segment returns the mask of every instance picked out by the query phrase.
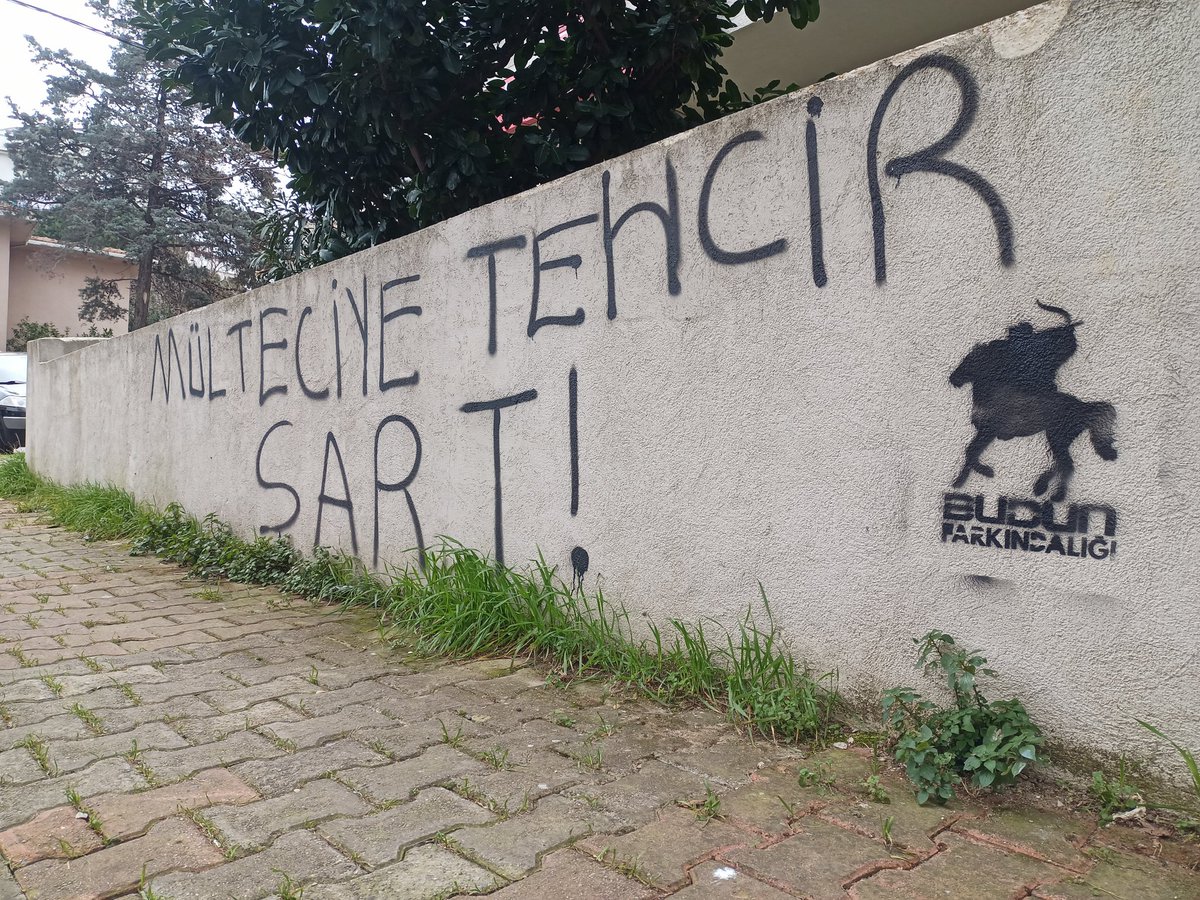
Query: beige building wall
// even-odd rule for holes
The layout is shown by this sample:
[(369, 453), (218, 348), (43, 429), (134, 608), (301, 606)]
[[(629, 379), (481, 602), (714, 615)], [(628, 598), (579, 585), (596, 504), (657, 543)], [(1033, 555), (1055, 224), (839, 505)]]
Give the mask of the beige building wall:
[(10, 289), (9, 284), (10, 260), (10, 249), (13, 220), (0, 214), (0, 324), (6, 325), (4, 334), (0, 336), (0, 350), (2, 350), (7, 337), (11, 333), (7, 328)]
[(995, 693), (1019, 695), (1058, 743), (1091, 752), (1177, 760), (1133, 720), (1150, 719), (1190, 747), (1200, 746), (1200, 445), (1200, 169), (1194, 160), (1200, 143), (1200, 5), (1193, 0), (1061, 0), (856, 71), (296, 277), (33, 367), (28, 458), (38, 472), (63, 482), (110, 481), (157, 505), (176, 500), (198, 516), (213, 511), (247, 537), (269, 533), (345, 549), (376, 565), (419, 562), (408, 550), (447, 534), (516, 566), (542, 553), (568, 579), (586, 557), (585, 583), (638, 614), (734, 624), (763, 588), (795, 653), (859, 698), (914, 681), (911, 637), (939, 627), (989, 656), (1003, 677)]
[[(136, 266), (124, 260), (107, 255), (66, 250), (41, 243), (30, 242), (24, 245), (11, 247), (8, 283), (9, 298), (6, 339), (21, 319), (27, 316), (31, 322), (48, 322), (56, 325), (62, 333), (80, 334), (91, 327), (79, 319), (80, 291), (88, 278), (121, 279), (122, 306), (128, 307), (129, 279), (136, 275)], [(111, 328), (115, 334), (127, 333), (127, 318), (95, 323), (98, 329)]]
[(796, 29), (782, 12), (770, 22), (748, 22), (733, 33), (734, 42), (721, 57), (731, 77), (745, 93), (778, 80), (783, 87), (793, 84), (808, 86), (831, 74), (841, 75), (876, 61), (1035, 5), (1031, 0), (830, 0), (822, 3), (818, 20), (803, 29)]

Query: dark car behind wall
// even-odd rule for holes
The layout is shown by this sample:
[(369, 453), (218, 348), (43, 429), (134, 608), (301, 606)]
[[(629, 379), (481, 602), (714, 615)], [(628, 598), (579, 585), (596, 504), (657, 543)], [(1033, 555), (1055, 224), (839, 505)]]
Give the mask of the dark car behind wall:
[(23, 353), (0, 352), (0, 452), (7, 453), (24, 444), (26, 428), (26, 401), (27, 355)]

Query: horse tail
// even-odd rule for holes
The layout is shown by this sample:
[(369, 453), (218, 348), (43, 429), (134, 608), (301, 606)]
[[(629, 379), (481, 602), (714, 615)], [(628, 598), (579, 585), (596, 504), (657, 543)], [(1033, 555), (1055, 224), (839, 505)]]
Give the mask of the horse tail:
[(1073, 321), (1071, 314), (1063, 308), (1040, 301), (1035, 301), (1036, 305), (1044, 310), (1061, 316), (1067, 324), (1071, 324)]
[(1100, 458), (1107, 460), (1115, 460), (1117, 456), (1114, 431), (1115, 427), (1116, 412), (1114, 406), (1107, 402), (1093, 402), (1085, 404), (1084, 414), (1088, 425), (1090, 439), (1096, 452)]

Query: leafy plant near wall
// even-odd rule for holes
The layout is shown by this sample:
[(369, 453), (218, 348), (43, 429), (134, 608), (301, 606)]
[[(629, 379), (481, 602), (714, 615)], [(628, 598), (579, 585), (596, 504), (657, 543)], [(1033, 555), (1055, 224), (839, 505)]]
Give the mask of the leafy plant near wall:
[(139, 504), (126, 492), (98, 485), (61, 486), (37, 477), (19, 455), (0, 464), (0, 497), (15, 501), (22, 510), (46, 512), (53, 521), (97, 539), (129, 539), (136, 554), (154, 554), (191, 568), (198, 576), (274, 585), (317, 601), (370, 606), (378, 611), (387, 635), (416, 635), (418, 650), (457, 656), (527, 655), (570, 675), (601, 673), (661, 701), (699, 702), (724, 712), (737, 724), (777, 739), (824, 741), (838, 729), (839, 698), (835, 673), (817, 677), (790, 655), (763, 596), (763, 619), (749, 609), (731, 632), (710, 621), (690, 624), (672, 618), (664, 627), (649, 623), (649, 640), (635, 636), (625, 607), (566, 585), (541, 558), (526, 571), (499, 566), (481, 554), (451, 541), (427, 550), (425, 569), (409, 567), (382, 578), (366, 570), (359, 560), (321, 548), (304, 557), (285, 539), (262, 537), (247, 543), (213, 515), (198, 521), (174, 503), (161, 512)]
[(964, 651), (950, 634), (933, 629), (923, 637), (913, 639), (918, 648), (917, 666), (926, 673), (943, 676), (955, 699), (951, 707), (940, 707), (908, 687), (891, 688), (883, 696), (883, 717), (892, 734), (895, 755), (916, 787), (918, 803), (944, 803), (954, 796), (955, 789), (964, 778), (980, 789), (1011, 783), (1036, 760), (1044, 738), (1019, 700), (989, 701), (980, 690), (979, 677), (994, 677), (997, 672), (987, 667), (987, 659), (975, 651)]
[(6, 340), (6, 350), (12, 352), (25, 352), (29, 342), (46, 337), (62, 337), (63, 335), (53, 323), (33, 322), (28, 317), (24, 317), (12, 328), (12, 335)]

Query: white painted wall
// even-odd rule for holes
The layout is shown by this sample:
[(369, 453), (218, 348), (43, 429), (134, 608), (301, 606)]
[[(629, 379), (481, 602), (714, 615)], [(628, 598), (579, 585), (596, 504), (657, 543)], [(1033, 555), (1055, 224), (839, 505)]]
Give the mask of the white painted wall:
[[(198, 515), (212, 510), (248, 535), (298, 516), (285, 530), (302, 547), (320, 539), (395, 563), (418, 540), (403, 492), (375, 492), (377, 427), (389, 416), (405, 416), (420, 434), (421, 461), (408, 489), (427, 543), (440, 533), (495, 551), (492, 414), (461, 412), (463, 405), (536, 390), (537, 398), (501, 412), (504, 558), (516, 564), (540, 551), (569, 572), (570, 549), (583, 546), (606, 593), (653, 615), (733, 621), (763, 586), (797, 652), (865, 696), (895, 682), (914, 682), (909, 637), (940, 626), (986, 652), (1057, 740), (1103, 752), (1152, 753), (1133, 717), (1151, 718), (1190, 746), (1200, 745), (1198, 667), (1200, 355), (1196, 297), (1200, 131), (1193, 65), (1200, 49), (1200, 7), (1190, 0), (1057, 2), (853, 73), (368, 252), (37, 367), (31, 402), (30, 462), (52, 479), (112, 481), (157, 504), (177, 499)], [(952, 388), (947, 377), (974, 344), (1003, 337), (1014, 323), (1061, 324), (1037, 300), (1065, 307), (1080, 321), (1078, 350), (1058, 374), (1063, 393), (1115, 405), (1118, 460), (1103, 461), (1081, 437), (1067, 503), (1110, 505), (1117, 513), (1117, 554), (1101, 560), (942, 542), (943, 505), (972, 433), (970, 388)], [(976, 118), (945, 158), (987, 180), (1011, 221), (1015, 261), (1004, 266), (992, 213), (969, 183), (927, 171), (886, 178), (884, 166), (939, 141), (960, 115), (961, 90), (949, 71), (924, 69), (902, 83), (881, 119), (878, 141), (879, 198), (886, 220), (886, 281), (877, 284), (867, 161), (871, 124), (889, 87), (929, 51), (958, 62), (979, 91)], [(666, 164), (676, 171), (682, 237), (678, 295), (668, 292), (663, 229), (653, 214), (636, 214), (614, 240), (616, 318), (608, 318), (603, 229), (591, 220), (538, 241), (543, 266), (577, 253), (581, 264), (541, 272), (539, 315), (583, 315), (579, 326), (547, 325), (529, 337), (534, 237), (575, 219), (603, 216), (603, 182), (610, 175), (613, 219), (638, 202), (667, 203)], [(1026, 499), (1049, 457), (1041, 435), (991, 445), (992, 481), (973, 474), (965, 492)], [(827, 284), (814, 285), (806, 151), (807, 105), (819, 94), (824, 109), (814, 123)], [(786, 241), (784, 251), (745, 265), (715, 263), (698, 238), (704, 176), (740, 135), (711, 181), (710, 233), (720, 248), (739, 251)], [(414, 470), (415, 440), (398, 420), (379, 437), (378, 480), (397, 483)], [(496, 255), (496, 354), (489, 354), (488, 265), (469, 248), (520, 235), (526, 246)], [(155, 350), (173, 340), (200, 396), (183, 396), (173, 356), (170, 395), (154, 379)], [(572, 516), (568, 381), (577, 370), (579, 506)], [(319, 497), (345, 498), (335, 439), (354, 506), (354, 536), (344, 509)], [(388, 380), (419, 372), (419, 383), (380, 391), (381, 335)], [(365, 352), (347, 290), (366, 315)], [(1008, 395), (1020, 415), (1040, 401)]]

